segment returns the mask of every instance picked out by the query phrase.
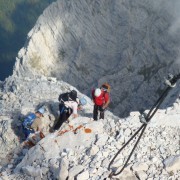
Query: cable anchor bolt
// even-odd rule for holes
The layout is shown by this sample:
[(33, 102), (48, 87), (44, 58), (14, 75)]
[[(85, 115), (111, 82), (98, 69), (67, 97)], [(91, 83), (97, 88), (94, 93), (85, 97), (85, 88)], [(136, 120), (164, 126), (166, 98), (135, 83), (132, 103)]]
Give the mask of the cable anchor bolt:
[(170, 74), (169, 73), (167, 79), (165, 79), (165, 84), (171, 87), (175, 87), (176, 85), (176, 83), (172, 83), (172, 81), (174, 77), (174, 75)]
[(144, 124), (148, 124), (147, 118), (147, 114), (144, 112), (140, 115), (139, 116), (140, 122)]

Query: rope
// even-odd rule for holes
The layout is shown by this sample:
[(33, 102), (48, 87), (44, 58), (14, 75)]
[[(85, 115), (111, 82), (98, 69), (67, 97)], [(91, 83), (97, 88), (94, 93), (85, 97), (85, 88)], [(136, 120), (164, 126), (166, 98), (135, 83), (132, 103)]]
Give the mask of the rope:
[[(108, 169), (110, 172), (110, 168), (116, 158), (121, 151), (134, 139), (139, 132), (141, 132), (136, 142), (127, 159), (124, 165), (123, 166), (120, 170), (120, 171), (116, 173), (112, 171), (109, 176), (110, 179), (112, 176), (116, 176), (120, 174), (124, 169), (128, 163), (132, 155), (140, 140), (147, 126), (147, 124), (143, 124), (133, 135), (121, 148), (115, 155), (112, 160), (111, 160), (109, 164)], [(145, 118), (147, 123), (148, 123), (155, 114), (162, 103), (166, 97), (168, 93), (174, 86), (178, 79), (180, 79), (180, 74), (176, 75), (178, 76), (175, 76), (168, 80), (170, 83), (170, 85), (169, 85), (158, 99), (154, 105), (153, 105)]]

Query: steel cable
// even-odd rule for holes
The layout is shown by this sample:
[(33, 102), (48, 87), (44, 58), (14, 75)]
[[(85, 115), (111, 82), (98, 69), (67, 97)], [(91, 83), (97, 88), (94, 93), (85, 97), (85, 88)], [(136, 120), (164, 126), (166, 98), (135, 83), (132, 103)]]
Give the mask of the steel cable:
[(115, 155), (112, 160), (111, 160), (109, 164), (108, 169), (110, 172), (110, 168), (114, 161), (118, 155), (138, 134), (141, 130), (141, 132), (136, 142), (127, 159), (125, 163), (118, 173), (116, 173), (112, 171), (109, 176), (110, 179), (112, 176), (116, 176), (120, 174), (124, 169), (128, 163), (132, 155), (140, 140), (147, 126), (147, 124), (152, 118), (155, 114), (162, 103), (166, 97), (168, 93), (174, 86), (178, 79), (180, 79), (180, 74), (176, 75), (178, 76), (173, 76), (172, 78), (168, 80), (170, 84), (165, 90), (162, 94), (158, 99), (154, 105), (153, 105), (148, 113), (145, 117), (147, 123), (142, 125), (132, 136), (122, 147)]

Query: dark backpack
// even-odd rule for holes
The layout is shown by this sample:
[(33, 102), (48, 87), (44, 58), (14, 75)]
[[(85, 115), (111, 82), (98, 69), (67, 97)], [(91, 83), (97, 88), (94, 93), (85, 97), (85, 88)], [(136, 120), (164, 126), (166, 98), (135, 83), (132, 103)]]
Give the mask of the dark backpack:
[(77, 91), (73, 90), (71, 92), (67, 92), (62, 94), (60, 94), (58, 99), (60, 103), (64, 103), (66, 101), (71, 101), (69, 100), (73, 101), (71, 100), (76, 101), (77, 95)]
[(71, 100), (76, 101), (77, 97), (77, 91), (73, 90), (71, 91), (69, 96)]

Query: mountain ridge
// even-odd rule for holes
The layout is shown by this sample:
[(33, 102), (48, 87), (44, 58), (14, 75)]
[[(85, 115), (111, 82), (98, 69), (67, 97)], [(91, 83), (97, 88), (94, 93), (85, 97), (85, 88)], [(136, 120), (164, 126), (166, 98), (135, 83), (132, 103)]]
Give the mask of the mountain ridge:
[[(88, 1), (78, 2), (71, 1), (67, 2), (62, 0), (54, 3), (42, 13), (33, 29), (29, 32), (26, 46), (19, 51), (15, 68), (17, 73), (23, 75), (33, 76), (33, 74), (42, 74), (46, 76), (52, 76), (69, 83), (81, 90), (84, 94), (89, 95), (89, 89), (98, 86), (107, 81), (111, 84), (112, 88), (111, 95), (113, 102), (111, 110), (117, 115), (123, 117), (127, 116), (132, 111), (136, 111), (145, 108), (149, 108), (158, 97), (163, 90), (162, 81), (168, 73), (174, 73), (174, 75), (179, 72), (178, 53), (179, 42), (177, 34), (171, 34), (169, 29), (172, 27), (173, 15), (165, 8), (158, 8), (152, 3), (145, 1), (139, 1), (135, 3), (120, 1), (109, 2), (101, 1)], [(137, 110), (136, 103), (140, 104)]]
[[(178, 73), (179, 65), (173, 60), (178, 57), (177, 49), (179, 41), (168, 33), (169, 24), (172, 19), (172, 14), (166, 13), (166, 9), (159, 9), (148, 1), (140, 0), (136, 2), (126, 1), (99, 1), (95, 0), (75, 1), (58, 0), (48, 7), (39, 18), (33, 29), (29, 33), (24, 47), (19, 51), (14, 70), (13, 75), (1, 82), (0, 95), (0, 120), (1, 136), (0, 140), (1, 148), (0, 160), (1, 159), (0, 170), (2, 179), (68, 179), (108, 179), (108, 175), (112, 172), (108, 171), (108, 164), (115, 154), (132, 135), (141, 124), (139, 120), (140, 110), (148, 111), (166, 86), (162, 81), (168, 72)], [(179, 120), (180, 108), (179, 89), (180, 85), (178, 81), (176, 85), (170, 92), (166, 98), (163, 105), (149, 123), (146, 131), (124, 172), (113, 179), (157, 179), (180, 178), (180, 171), (179, 132), (180, 124)], [(73, 120), (68, 124), (64, 123), (62, 128), (53, 134), (48, 132), (58, 116), (58, 97), (60, 93), (72, 90), (78, 90), (78, 97), (85, 97), (88, 103), (78, 118)], [(45, 105), (46, 109), (45, 118), (48, 123), (46, 136), (33, 147), (29, 149), (22, 144), (21, 119), (30, 112), (36, 110), (40, 105)], [(106, 111), (104, 120), (93, 121), (92, 117), (93, 105), (89, 95), (92, 87), (96, 87), (106, 81), (110, 82), (112, 91), (111, 95), (112, 106)], [(121, 167), (133, 146), (134, 140), (114, 163), (112, 169), (117, 170)]]

